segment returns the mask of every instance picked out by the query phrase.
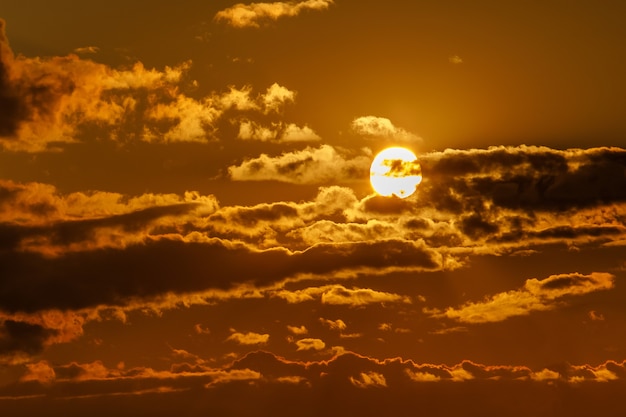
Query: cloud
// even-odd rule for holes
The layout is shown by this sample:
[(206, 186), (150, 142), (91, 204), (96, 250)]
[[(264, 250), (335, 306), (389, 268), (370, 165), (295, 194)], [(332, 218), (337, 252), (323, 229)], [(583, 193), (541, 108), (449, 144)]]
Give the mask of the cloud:
[(384, 375), (374, 372), (363, 372), (357, 377), (350, 377), (350, 382), (359, 388), (383, 387), (387, 387), (387, 384)]
[(315, 350), (319, 351), (325, 349), (326, 345), (322, 340), (314, 338), (305, 338), (296, 341), (297, 351), (311, 350)]
[[(475, 415), (538, 415), (547, 408), (552, 410), (554, 395), (566, 397), (575, 392), (561, 409), (565, 414), (592, 414), (599, 401), (613, 411), (625, 409), (615, 394), (623, 391), (626, 378), (626, 363), (609, 361), (595, 365), (572, 365), (567, 363), (553, 367), (530, 368), (525, 366), (500, 365), (496, 366), (464, 361), (452, 365), (423, 363), (397, 358), (377, 359), (344, 350), (333, 358), (303, 362), (285, 359), (268, 352), (254, 351), (231, 363), (218, 367), (210, 367), (207, 361), (193, 357), (191, 362), (175, 362), (170, 369), (116, 366), (108, 367), (100, 360), (86, 363), (52, 364), (46, 361), (37, 361), (22, 367), (22, 377), (17, 383), (0, 387), (0, 400), (5, 411), (24, 410), (41, 396), (50, 400), (48, 409), (62, 415), (96, 409), (107, 411), (113, 407), (120, 413), (118, 402), (111, 406), (110, 397), (125, 396), (125, 404), (134, 411), (140, 403), (143, 410), (156, 415), (183, 407), (200, 392), (204, 400), (195, 409), (198, 415), (206, 415), (217, 409), (233, 410), (232, 398), (244, 396), (256, 401), (239, 405), (252, 413), (280, 402), (285, 416), (302, 404), (315, 404), (314, 413), (327, 415), (372, 414), (381, 415), (388, 411), (391, 404), (398, 409), (409, 409), (414, 406), (416, 388), (426, 393), (419, 406), (430, 415), (458, 415), (460, 403), (463, 413)], [(341, 401), (316, 402), (320, 392), (329, 393)], [(133, 402), (133, 398), (151, 393), (150, 401)], [(186, 359), (185, 355), (174, 355), (175, 360)], [(457, 401), (448, 401), (452, 393)], [(68, 401), (80, 397), (80, 402)], [(535, 401), (522, 401), (530, 397)]]
[[(0, 321), (8, 320), (41, 329), (42, 336), (31, 346), (28, 332), (3, 334), (4, 346), (22, 346), (5, 354), (19, 361), (52, 344), (74, 340), (81, 335), (84, 322), (97, 319), (120, 319), (133, 310), (158, 311), (237, 298), (280, 298), (292, 303), (305, 302), (356, 307), (376, 303), (409, 303), (413, 300), (404, 294), (327, 282), (367, 275), (382, 275), (399, 272), (462, 268), (465, 255), (539, 252), (544, 244), (604, 244), (626, 236), (623, 220), (626, 210), (620, 187), (624, 151), (615, 148), (559, 151), (545, 148), (499, 147), (494, 149), (438, 152), (422, 155), (425, 180), (416, 197), (403, 200), (368, 196), (359, 200), (353, 190), (340, 186), (322, 187), (311, 201), (220, 207), (214, 197), (197, 193), (125, 195), (98, 191), (63, 194), (49, 184), (0, 181), (0, 261), (6, 274), (0, 285), (0, 304), (5, 309)], [(613, 285), (597, 275), (568, 276), (527, 282), (523, 288), (495, 295), (485, 300), (430, 313), (465, 323), (501, 320), (520, 314), (556, 308), (575, 297)], [(512, 193), (504, 198), (486, 183), (502, 181), (510, 175), (532, 188), (536, 177), (553, 172), (563, 177), (558, 180), (546, 180), (533, 191), (543, 204), (516, 203)], [(566, 184), (572, 175), (587, 178), (566, 194), (552, 194), (549, 184)], [(59, 309), (75, 315), (52, 320), (51, 312)], [(85, 285), (84, 270), (90, 271), (90, 286)], [(310, 278), (323, 281), (311, 286)], [(593, 174), (600, 182), (593, 188)], [(30, 290), (34, 285), (42, 290), (34, 293)], [(591, 195), (592, 202), (581, 201)]]
[(429, 188), (435, 186), (440, 192), (439, 200), (435, 202), (440, 210), (457, 212), (461, 209), (477, 209), (481, 215), (484, 211), (482, 201), (487, 200), (498, 208), (539, 212), (562, 212), (569, 209), (579, 209), (626, 201), (626, 174), (623, 169), (626, 164), (626, 150), (619, 148), (600, 148), (559, 150), (542, 147), (527, 146), (511, 147), (499, 146), (486, 149), (458, 150), (448, 150), (420, 155), (425, 181), (419, 189), (428, 193), (436, 191)]
[(605, 319), (604, 315), (593, 310), (590, 310), (588, 314), (590, 319), (593, 321), (604, 321)]
[[(411, 303), (410, 298), (396, 294), (377, 291), (371, 289), (357, 288), (348, 289), (341, 285), (336, 284), (317, 287), (311, 287), (300, 290), (270, 290), (269, 295), (284, 299), (291, 303), (298, 303), (318, 299), (322, 304), (337, 305), (345, 305), (355, 307), (379, 303)], [(330, 326), (326, 321), (324, 323)]]
[(268, 87), (266, 92), (262, 99), (266, 113), (271, 112), (277, 112), (281, 110), (285, 103), (289, 102), (293, 102), (295, 99), (295, 93), (287, 88), (276, 83), (275, 83)]
[(300, 127), (295, 124), (291, 123), (286, 125), (282, 134), (281, 139), (282, 142), (303, 142), (318, 141), (322, 138), (314, 132), (310, 127), (306, 126)]
[(333, 0), (306, 0), (298, 2), (284, 2), (256, 3), (244, 4), (240, 3), (219, 12), (215, 15), (215, 20), (224, 22), (234, 27), (240, 28), (247, 27), (259, 27), (261, 22), (270, 21), (274, 21), (285, 16), (289, 17), (296, 16), (305, 10), (326, 10), (333, 2)]
[(306, 126), (300, 127), (293, 123), (287, 124), (280, 122), (272, 123), (270, 127), (248, 120), (243, 120), (239, 127), (238, 138), (244, 140), (255, 140), (267, 142), (287, 143), (290, 142), (309, 142), (322, 140), (310, 127)]
[(234, 341), (240, 344), (245, 345), (263, 345), (268, 343), (270, 335), (268, 334), (261, 334), (252, 332), (244, 333), (234, 332), (225, 340), (230, 341)]
[(202, 326), (200, 323), (196, 323), (193, 328), (195, 333), (200, 335), (203, 334), (207, 335), (212, 333), (211, 332), (210, 329)]
[(410, 142), (419, 142), (423, 141), (420, 137), (401, 128), (394, 126), (390, 120), (384, 117), (368, 116), (363, 116), (354, 119), (351, 123), (351, 130), (358, 135), (369, 138), (384, 139), (391, 141)]
[[(30, 312), (57, 308), (73, 310), (101, 305), (123, 306), (140, 299), (149, 304), (162, 298), (164, 303), (176, 303), (174, 295), (169, 299), (166, 294), (179, 294), (181, 302), (206, 302), (202, 291), (211, 290), (239, 293), (238, 287), (243, 284), (263, 287), (277, 285), (283, 280), (312, 275), (323, 277), (330, 273), (336, 277), (366, 270), (382, 274), (390, 268), (408, 268), (414, 270), (439, 269), (440, 256), (421, 242), (390, 239), (375, 241), (331, 242), (309, 246), (285, 236), (294, 226), (321, 217), (335, 216), (343, 210), (350, 210), (357, 202), (352, 191), (338, 187), (323, 188), (313, 202), (272, 204), (249, 207), (229, 207), (220, 209), (213, 197), (191, 192), (182, 195), (150, 194), (134, 197), (102, 192), (61, 194), (46, 184), (3, 182), (0, 200), (0, 217), (3, 221), (0, 257), (8, 278), (0, 283), (0, 304), (8, 311)], [(401, 298), (390, 294), (328, 286), (322, 290), (309, 290), (300, 294), (304, 297), (321, 297), (325, 293), (325, 302), (348, 302), (345, 294), (353, 294), (360, 304)], [(273, 230), (293, 242), (294, 250), (275, 241), (265, 249), (259, 247), (259, 238)], [(196, 259), (205, 259), (205, 265), (217, 262), (201, 280)], [(90, 286), (85, 286), (81, 270), (91, 270)], [(41, 291), (33, 296), (28, 289), (35, 278)], [(390, 267), (386, 253), (394, 253), (395, 260)], [(250, 244), (242, 243), (250, 238)]]
[(406, 373), (412, 381), (421, 382), (433, 382), (440, 381), (441, 377), (430, 373), (428, 372), (415, 372), (407, 368)]
[(463, 63), (463, 59), (460, 56), (456, 55), (451, 55), (448, 59), (448, 60), (451, 64), (458, 65)]
[(356, 181), (367, 177), (370, 163), (369, 156), (360, 156), (350, 157), (348, 152), (343, 150), (339, 151), (330, 145), (322, 145), (318, 148), (307, 147), (303, 150), (284, 153), (280, 156), (272, 157), (266, 154), (262, 154), (256, 158), (246, 160), (239, 165), (229, 166), (228, 171), (231, 179), (238, 181), (277, 181), (298, 184), (318, 184)]
[(139, 99), (143, 99), (140, 91), (151, 90), (166, 98), (175, 93), (175, 87), (191, 64), (187, 62), (173, 68), (167, 67), (162, 71), (146, 68), (139, 62), (129, 69), (115, 70), (105, 65), (71, 55), (65, 57), (35, 58), (14, 55), (8, 43), (4, 29), (5, 24), (3, 20), (0, 24), (0, 94), (3, 111), (0, 120), (0, 142), (6, 150), (36, 152), (53, 149), (60, 143), (76, 142), (82, 128), (88, 125), (106, 127), (113, 130), (113, 136), (117, 136), (116, 129), (124, 125), (129, 113), (137, 113)]
[(537, 381), (547, 381), (556, 380), (560, 379), (561, 375), (557, 372), (549, 369), (543, 369), (543, 370), (536, 372), (531, 373), (530, 376), (531, 379)]
[(18, 353), (24, 353), (30, 355), (36, 354), (41, 352), (47, 339), (54, 335), (55, 331), (46, 328), (38, 324), (32, 324), (24, 322), (11, 320), (5, 320), (0, 328), (0, 357)]
[(290, 333), (297, 335), (303, 335), (308, 333), (308, 332), (307, 328), (303, 325), (298, 327), (299, 326), (292, 326), (288, 325), (287, 328)]
[[(214, 140), (219, 136), (218, 127), (220, 121), (237, 113), (249, 115), (251, 111), (264, 115), (280, 112), (284, 105), (293, 101), (296, 93), (274, 82), (264, 93), (253, 96), (251, 86), (231, 87), (222, 92), (214, 91), (202, 97), (192, 97), (185, 92), (197, 83), (186, 78), (193, 62), (189, 61), (162, 70), (147, 69), (140, 61), (127, 68), (118, 69), (73, 55), (62, 57), (32, 58), (13, 54), (6, 37), (3, 20), (0, 24), (0, 95), (3, 112), (0, 118), (0, 146), (9, 151), (40, 152), (63, 149), (63, 144), (80, 142), (88, 139), (86, 132), (99, 132), (100, 136), (122, 143), (137, 140), (152, 143), (197, 142), (203, 143)], [(312, 129), (286, 122), (281, 131), (280, 141), (306, 141), (319, 139)], [(80, 54), (96, 52), (95, 46), (77, 49)]]
[(75, 53), (80, 54), (94, 54), (99, 52), (99, 48), (96, 46), (85, 46), (87, 47), (83, 47), (75, 48), (74, 51)]
[(407, 297), (389, 293), (377, 291), (370, 289), (348, 289), (339, 285), (335, 285), (321, 295), (321, 300), (322, 304), (340, 305), (361, 306), (375, 303), (398, 302), (410, 303), (410, 299)]
[(529, 314), (534, 311), (552, 310), (559, 305), (555, 302), (570, 296), (582, 295), (601, 290), (613, 289), (615, 276), (607, 273), (594, 272), (588, 275), (578, 274), (578, 273), (554, 275), (542, 280), (534, 278), (527, 280), (523, 288), (497, 294), (481, 302), (469, 302), (458, 308), (449, 307), (442, 312), (425, 310), (435, 317), (445, 317), (467, 323), (481, 323), (502, 321), (512, 317)]
[(134, 197), (129, 197), (117, 193), (101, 192), (59, 194), (55, 188), (47, 184), (33, 183), (24, 184), (0, 180), (0, 192), (5, 195), (0, 200), (0, 230), (4, 236), (0, 240), (0, 248), (11, 250), (23, 250), (55, 255), (69, 251), (84, 251), (107, 247), (115, 247), (122, 248), (130, 244), (142, 242), (151, 231), (172, 225), (177, 222), (184, 223), (199, 215), (211, 213), (217, 209), (217, 202), (213, 196), (202, 196), (196, 192), (186, 192), (183, 196), (172, 194), (146, 194)]
[(336, 330), (341, 331), (347, 329), (347, 326), (344, 321), (340, 319), (334, 320), (325, 319), (320, 317), (319, 321), (330, 329), (332, 330)]
[(33, 363), (26, 364), (26, 373), (19, 380), (23, 382), (28, 381), (37, 381), (43, 384), (49, 384), (53, 382), (56, 378), (56, 374), (54, 370), (46, 360), (42, 360), (37, 362)]

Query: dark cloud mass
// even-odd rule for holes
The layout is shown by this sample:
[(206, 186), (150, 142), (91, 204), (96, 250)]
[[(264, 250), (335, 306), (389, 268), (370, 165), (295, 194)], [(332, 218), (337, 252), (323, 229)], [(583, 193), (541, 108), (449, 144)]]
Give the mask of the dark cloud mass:
[(460, 196), (440, 208), (458, 211), (461, 200), (464, 206), (481, 204), (487, 198), (499, 207), (532, 211), (560, 211), (626, 201), (626, 151), (619, 148), (574, 149), (562, 151), (547, 148), (521, 147), (514, 148), (496, 147), (485, 150), (452, 150), (426, 155), (421, 158), (424, 172), (424, 186), (434, 194), (447, 189)]
[(13, 54), (9, 46), (5, 31), (6, 22), (0, 18), (0, 109), (3, 109), (0, 113), (0, 136), (10, 136), (16, 133), (21, 111), (21, 105), (20, 98), (17, 93), (12, 87), (10, 76), (10, 67)]
[(40, 353), (43, 349), (45, 340), (56, 333), (39, 325), (10, 320), (5, 320), (0, 329), (0, 356), (9, 354), (24, 353), (31, 355)]
[(50, 258), (36, 253), (0, 253), (0, 273), (7, 278), (0, 285), (0, 303), (5, 311), (15, 312), (20, 311), (31, 312), (44, 309), (76, 309), (103, 304), (122, 304), (134, 297), (153, 297), (170, 291), (177, 292), (199, 291), (212, 288), (227, 289), (243, 283), (251, 282), (259, 286), (265, 286), (301, 274), (317, 274), (324, 276), (346, 270), (365, 268), (412, 267), (423, 269), (434, 269), (439, 267), (438, 255), (420, 243), (400, 241), (370, 242), (336, 245), (318, 245), (302, 252), (291, 253), (283, 249), (274, 249), (262, 251), (251, 250), (243, 245), (230, 244), (218, 240), (202, 243), (161, 239), (130, 246), (123, 249), (102, 249), (93, 251), (70, 253), (63, 256)]

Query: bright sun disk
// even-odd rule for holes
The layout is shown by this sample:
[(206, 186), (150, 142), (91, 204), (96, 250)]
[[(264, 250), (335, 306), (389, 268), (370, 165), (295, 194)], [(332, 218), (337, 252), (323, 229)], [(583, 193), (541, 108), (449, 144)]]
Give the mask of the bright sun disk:
[(406, 198), (415, 192), (417, 187), (422, 181), (421, 167), (417, 160), (416, 156), (411, 150), (401, 147), (391, 147), (385, 149), (376, 155), (371, 165), (370, 172), (370, 179), (372, 187), (376, 193), (382, 196), (388, 196), (395, 195), (401, 198)]

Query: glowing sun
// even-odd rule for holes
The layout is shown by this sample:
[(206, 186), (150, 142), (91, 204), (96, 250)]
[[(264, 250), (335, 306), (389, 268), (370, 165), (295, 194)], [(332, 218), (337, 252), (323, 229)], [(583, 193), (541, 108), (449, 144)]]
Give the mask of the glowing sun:
[(370, 173), (370, 179), (372, 187), (376, 193), (382, 196), (388, 196), (395, 195), (401, 198), (406, 198), (415, 192), (416, 188), (422, 181), (421, 167), (417, 160), (416, 155), (408, 149), (400, 147), (390, 147), (378, 153), (371, 164)]

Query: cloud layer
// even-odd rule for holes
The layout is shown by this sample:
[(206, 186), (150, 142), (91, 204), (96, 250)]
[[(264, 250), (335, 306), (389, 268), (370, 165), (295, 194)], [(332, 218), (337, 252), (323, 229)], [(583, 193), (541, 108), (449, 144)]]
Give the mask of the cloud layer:
[[(624, 407), (613, 396), (624, 387), (625, 366), (623, 362), (608, 361), (598, 365), (564, 365), (552, 368), (532, 369), (522, 366), (492, 366), (466, 361), (453, 365), (420, 364), (399, 358), (379, 360), (348, 352), (327, 360), (304, 363), (288, 360), (266, 352), (253, 352), (225, 367), (212, 367), (203, 359), (184, 351), (176, 351), (177, 361), (168, 371), (145, 368), (108, 367), (99, 361), (54, 366), (43, 360), (29, 365), (18, 384), (0, 391), (0, 400), (7, 411), (45, 405), (49, 410), (77, 415), (87, 409), (109, 410), (112, 398), (124, 397), (129, 409), (116, 409), (119, 415), (131, 415), (140, 397), (153, 394), (150, 409), (157, 415), (166, 415), (177, 407), (188, 405), (189, 395), (201, 392), (206, 400), (197, 411), (206, 413), (221, 410), (241, 412), (257, 410), (276, 402), (283, 404), (276, 413), (287, 416), (298, 408), (301, 415), (344, 415), (350, 410), (367, 416), (393, 410), (398, 415), (412, 415), (406, 409), (415, 405), (416, 392), (421, 393), (419, 407), (430, 415), (442, 416), (458, 413), (495, 415), (504, 412), (513, 416), (533, 415), (544, 412), (554, 406), (555, 397), (569, 396), (567, 400), (559, 403), (562, 411), (574, 415), (590, 412), (601, 404), (604, 408), (620, 413)], [(82, 388), (79, 403), (67, 402), (75, 397), (71, 393), (80, 384)], [(252, 403), (233, 402), (231, 398), (245, 395)], [(455, 401), (449, 401), (450, 392), (454, 394)], [(315, 346), (315, 340), (302, 345)], [(301, 404), (313, 404), (312, 409)]]

